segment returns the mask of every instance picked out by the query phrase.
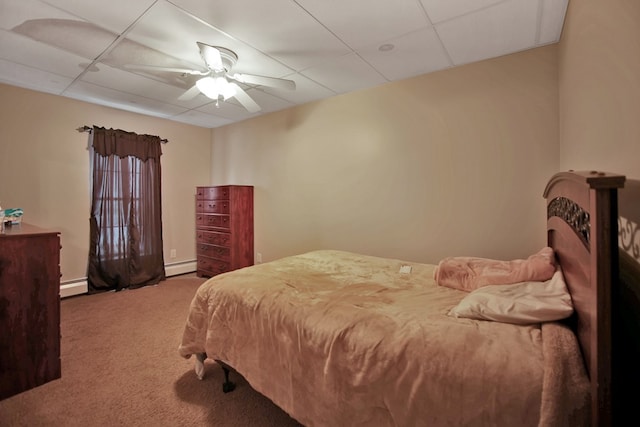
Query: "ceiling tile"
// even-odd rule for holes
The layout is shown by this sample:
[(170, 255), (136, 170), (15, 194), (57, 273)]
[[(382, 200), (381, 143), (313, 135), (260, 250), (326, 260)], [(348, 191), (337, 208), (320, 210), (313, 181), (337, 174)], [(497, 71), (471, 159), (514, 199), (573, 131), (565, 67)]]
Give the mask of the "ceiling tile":
[(327, 57), (340, 56), (350, 52), (350, 49), (308, 13), (293, 1), (287, 0), (274, 0), (266, 1), (244, 0), (205, 2), (198, 0), (174, 0), (175, 5), (183, 7), (225, 33), (242, 42), (287, 65), (297, 71), (321, 62)]
[(304, 70), (303, 74), (309, 78), (338, 93), (343, 93), (385, 83), (386, 79), (379, 73), (354, 53), (337, 58), (327, 60), (324, 64)]
[(538, 44), (547, 44), (557, 42), (560, 40), (561, 35), (564, 22), (564, 18), (568, 4), (568, 0), (542, 0), (542, 11)]
[(386, 44), (394, 48), (390, 50), (380, 50), (377, 45), (373, 45), (366, 49), (359, 50), (358, 54), (381, 73), (390, 81), (403, 79), (426, 73), (444, 69), (453, 66), (433, 28), (431, 27), (416, 31), (395, 39), (387, 40)]
[(234, 121), (219, 116), (215, 116), (207, 113), (196, 110), (191, 110), (171, 117), (172, 120), (203, 127), (212, 128), (226, 125), (231, 123)]
[[(97, 0), (46, 0), (47, 3), (87, 21), (100, 24), (100, 27), (116, 33), (122, 33), (141, 15), (157, 1), (155, 0), (111, 0), (105, 1), (101, 7), (96, 7)], [(1, 0), (4, 1), (16, 1), (14, 0)]]
[(354, 50), (381, 43), (388, 39), (395, 38), (407, 33), (430, 26), (425, 13), (419, 3), (414, 0), (400, 0), (377, 2), (367, 0), (333, 1), (319, 0), (297, 0), (296, 2), (309, 12), (339, 38)]
[(0, 28), (10, 30), (14, 27), (19, 25), (27, 20), (34, 19), (74, 19), (74, 15), (68, 13), (37, 0), (0, 0)]
[(432, 23), (434, 24), (467, 14), (504, 1), (505, 0), (448, 0), (444, 1), (440, 0), (420, 0)]
[(296, 84), (296, 89), (292, 91), (278, 90), (266, 87), (260, 89), (266, 92), (287, 100), (295, 104), (301, 104), (312, 101), (329, 97), (337, 94), (337, 92), (331, 90), (313, 81), (306, 77), (299, 74), (293, 74), (295, 75), (284, 76), (288, 79), (293, 80)]
[(538, 13), (538, 2), (529, 0), (515, 0), (506, 2), (435, 25), (436, 30), (444, 45), (447, 52), (453, 61), (454, 65), (460, 65), (484, 59), (491, 58), (518, 51), (535, 46), (537, 17)]
[[(220, 46), (233, 51), (238, 56), (238, 60), (232, 71), (239, 73), (257, 73), (269, 76), (280, 77), (291, 72), (290, 68), (271, 58), (236, 38), (232, 37), (200, 19), (169, 3), (161, 1), (152, 7), (136, 24), (128, 34), (127, 38), (140, 44), (151, 48), (159, 52), (163, 52), (173, 58), (184, 60), (183, 67), (192, 67), (199, 70), (206, 69), (198, 48), (197, 41), (214, 46)], [(144, 65), (155, 65), (164, 66), (157, 59), (150, 58)], [(140, 58), (143, 63), (145, 58)]]
[(135, 24), (127, 34), (127, 38), (140, 44), (162, 52), (187, 62), (202, 69), (206, 69), (200, 55), (196, 41), (214, 45), (224, 46), (232, 49), (236, 48), (239, 43), (228, 36), (194, 17), (181, 9), (167, 2), (160, 1), (145, 13)]
[(100, 86), (86, 82), (78, 82), (64, 92), (65, 96), (83, 101), (111, 107), (133, 112), (159, 117), (168, 118), (186, 111), (185, 108), (144, 97)]
[(53, 49), (46, 45), (23, 36), (10, 32), (4, 30), (0, 30), (0, 58), (26, 66), (37, 68), (56, 74), (68, 77), (73, 79), (82, 73), (88, 63), (87, 59), (65, 51), (55, 48)]
[(103, 87), (125, 92), (143, 97), (148, 98), (186, 108), (194, 108), (209, 102), (205, 96), (197, 97), (189, 101), (181, 101), (177, 99), (183, 94), (184, 90), (169, 84), (163, 83), (115, 68), (102, 64), (98, 64), (99, 71), (85, 73), (81, 79), (82, 81), (94, 84)]
[(293, 103), (256, 88), (246, 91), (251, 97), (262, 109), (262, 113), (278, 111), (283, 109), (288, 108), (294, 105)]
[(0, 82), (12, 85), (53, 94), (60, 94), (71, 84), (72, 79), (42, 70), (22, 65), (2, 59), (0, 59)]
[(117, 39), (117, 34), (105, 30), (94, 24), (73, 19), (38, 19), (36, 20), (28, 20), (17, 26), (11, 30), (15, 33), (20, 34), (40, 42), (45, 45), (66, 51), (81, 56), (90, 62), (94, 59), (98, 57), (110, 47)]
[[(81, 56), (90, 62), (107, 48), (117, 38), (116, 34), (91, 23), (79, 19), (74, 15), (61, 11), (41, 2), (33, 0), (27, 0), (16, 2), (10, 8), (7, 4), (9, 0), (1, 0), (2, 12), (0, 16), (0, 24), (3, 29), (41, 43), (45, 46), (53, 47)], [(29, 51), (24, 46), (23, 50)]]

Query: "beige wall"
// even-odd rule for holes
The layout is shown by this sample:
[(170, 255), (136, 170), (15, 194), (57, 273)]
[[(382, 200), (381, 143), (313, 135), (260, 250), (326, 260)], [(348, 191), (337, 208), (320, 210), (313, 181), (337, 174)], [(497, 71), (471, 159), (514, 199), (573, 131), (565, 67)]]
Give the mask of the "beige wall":
[[(19, 207), (24, 209), (24, 221), (61, 232), (61, 260), (62, 282), (86, 278), (88, 246), (88, 222), (90, 206), (90, 187), (89, 155), (86, 149), (88, 134), (76, 132), (76, 128), (85, 125), (94, 125), (156, 135), (171, 141), (162, 146), (163, 222), (164, 255), (166, 263), (195, 259), (194, 206), (195, 185), (208, 185), (210, 174), (211, 130), (85, 103), (66, 98), (0, 84), (0, 202), (3, 208)], [(176, 249), (176, 258), (170, 258), (170, 249)]]
[(624, 174), (631, 178), (640, 180), (640, 0), (574, 0), (569, 3), (568, 13), (559, 47), (560, 165), (564, 169), (598, 169)]
[(619, 209), (621, 232), (618, 244), (639, 263), (638, 249), (640, 245), (640, 0), (575, 0), (570, 2), (559, 50), (559, 64), (560, 164), (563, 169), (595, 169), (624, 174), (628, 179), (619, 194)]
[(546, 244), (543, 190), (547, 179), (558, 170), (557, 45), (541, 48), (324, 100), (217, 129), (213, 131), (212, 183), (217, 184), (255, 184), (256, 249), (266, 261), (299, 252), (322, 248), (333, 248), (424, 262), (436, 262), (445, 255), (470, 255), (500, 257), (526, 256)]

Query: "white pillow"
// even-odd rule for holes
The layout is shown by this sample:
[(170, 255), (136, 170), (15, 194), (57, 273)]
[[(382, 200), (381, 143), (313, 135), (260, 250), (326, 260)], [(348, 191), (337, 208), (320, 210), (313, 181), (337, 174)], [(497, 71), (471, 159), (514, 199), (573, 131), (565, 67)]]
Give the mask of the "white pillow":
[(453, 317), (495, 321), (508, 323), (523, 324), (537, 323), (558, 320), (568, 317), (573, 313), (572, 301), (559, 266), (550, 280), (542, 282), (524, 282), (508, 285), (490, 285), (479, 288), (471, 292), (449, 311), (448, 315)]

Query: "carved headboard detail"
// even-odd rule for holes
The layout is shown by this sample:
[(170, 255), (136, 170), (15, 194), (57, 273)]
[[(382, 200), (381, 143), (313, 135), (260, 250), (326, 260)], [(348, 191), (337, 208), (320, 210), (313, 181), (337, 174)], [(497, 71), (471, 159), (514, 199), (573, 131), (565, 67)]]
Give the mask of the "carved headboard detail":
[(588, 251), (590, 248), (590, 214), (573, 201), (564, 197), (557, 197), (549, 202), (547, 209), (547, 217), (548, 219), (554, 216), (558, 217), (565, 221), (576, 233), (579, 236)]
[(640, 263), (640, 226), (629, 219), (619, 216), (618, 223), (619, 247), (625, 252), (639, 263)]

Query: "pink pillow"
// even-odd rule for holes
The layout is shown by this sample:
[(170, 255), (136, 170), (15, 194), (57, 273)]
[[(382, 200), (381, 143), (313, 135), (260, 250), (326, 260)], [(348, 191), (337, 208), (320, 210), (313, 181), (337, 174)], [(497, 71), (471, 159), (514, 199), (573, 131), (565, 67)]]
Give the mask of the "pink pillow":
[(498, 285), (511, 284), (528, 281), (546, 281), (552, 277), (556, 269), (554, 250), (549, 247), (544, 247), (538, 252), (525, 259), (518, 259), (507, 261), (473, 257), (448, 257), (440, 261), (434, 272), (434, 279), (438, 285), (469, 292), (481, 287), (489, 285)]

